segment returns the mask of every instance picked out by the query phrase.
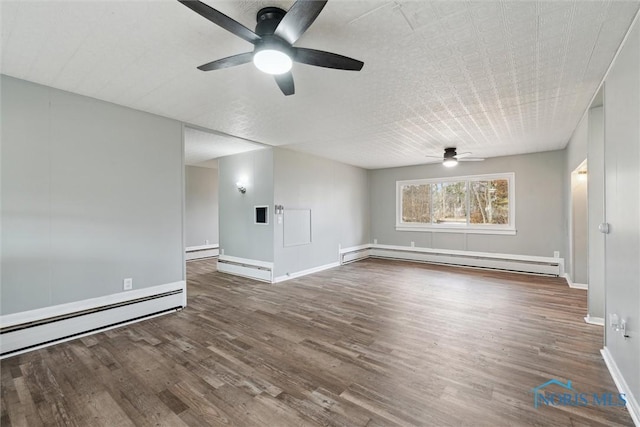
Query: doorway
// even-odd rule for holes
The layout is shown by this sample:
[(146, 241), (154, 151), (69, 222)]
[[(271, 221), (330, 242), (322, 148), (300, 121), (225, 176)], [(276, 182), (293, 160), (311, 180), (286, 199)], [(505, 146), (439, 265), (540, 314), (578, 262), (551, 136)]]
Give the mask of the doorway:
[(605, 185), (604, 174), (604, 118), (602, 102), (603, 96), (602, 88), (588, 113), (589, 124), (588, 129), (588, 210), (589, 214), (588, 221), (589, 232), (588, 243), (588, 312), (585, 320), (589, 323), (600, 325), (604, 325), (605, 295), (605, 235), (599, 231), (599, 225), (605, 221), (604, 198)]

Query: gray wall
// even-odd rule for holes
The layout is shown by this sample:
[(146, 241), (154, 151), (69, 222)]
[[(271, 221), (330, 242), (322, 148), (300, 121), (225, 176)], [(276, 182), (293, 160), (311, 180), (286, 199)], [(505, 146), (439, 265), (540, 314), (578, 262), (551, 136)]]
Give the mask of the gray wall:
[(218, 169), (192, 166), (185, 166), (185, 241), (186, 247), (199, 246), (207, 244), (218, 244)]
[(566, 195), (563, 206), (564, 212), (565, 222), (563, 227), (566, 251), (565, 257), (565, 269), (567, 273), (573, 272), (573, 260), (574, 256), (571, 252), (572, 232), (572, 226), (571, 221), (572, 215), (571, 211), (572, 179), (572, 172), (587, 158), (588, 148), (589, 122), (589, 115), (586, 113), (578, 124), (571, 137), (566, 148), (563, 182), (564, 191)]
[(608, 327), (605, 334), (606, 345), (636, 400), (640, 400), (640, 119), (640, 24), (636, 21), (635, 26), (615, 62), (605, 82), (605, 100), (604, 105), (605, 125), (606, 221), (611, 224), (610, 234), (606, 235), (606, 290), (606, 314), (615, 313), (628, 321), (628, 332), (631, 338), (626, 339), (619, 333)]
[(588, 217), (589, 239), (588, 296), (588, 314), (593, 317), (604, 318), (605, 274), (604, 270), (605, 252), (605, 235), (599, 232), (598, 227), (605, 220), (604, 211), (604, 116), (602, 107), (590, 108), (589, 115), (588, 170)]
[(569, 142), (566, 148), (566, 172), (568, 177), (587, 157), (588, 149), (589, 117), (588, 114), (585, 114), (575, 129)]
[(1, 177), (1, 263), (1, 313), (7, 314), (122, 292), (122, 278), (132, 277), (134, 289), (183, 280), (183, 206), (182, 126), (179, 122), (1, 75), (2, 140)]
[(275, 175), (274, 182), (274, 202), (283, 206), (287, 209), (311, 209), (312, 239), (311, 244), (288, 247), (283, 247), (283, 224), (276, 224), (274, 240), (275, 250), (275, 277), (324, 265), (338, 261), (338, 248), (340, 244), (344, 248), (369, 243), (369, 194), (367, 170), (310, 155), (280, 148), (276, 148), (274, 152)]
[[(371, 208), (371, 239), (377, 239), (379, 244), (387, 244), (409, 246), (412, 240), (417, 247), (423, 247), (542, 256), (553, 256), (554, 251), (560, 251), (563, 257), (565, 243), (563, 238), (564, 232), (563, 190), (564, 162), (564, 151), (553, 151), (533, 154), (492, 158), (479, 162), (467, 162), (458, 164), (455, 168), (445, 168), (440, 163), (427, 165), (375, 170), (369, 171)], [(496, 173), (515, 172), (515, 193), (517, 235), (497, 235), (395, 231), (396, 197), (396, 181), (403, 180)]]
[[(267, 148), (245, 153), (219, 158), (219, 236), (220, 254), (255, 260), (273, 262), (273, 208), (274, 176), (273, 149)], [(269, 224), (254, 224), (254, 206), (265, 205), (269, 206)], [(236, 184), (240, 179), (246, 183), (246, 194), (241, 194), (238, 190)]]

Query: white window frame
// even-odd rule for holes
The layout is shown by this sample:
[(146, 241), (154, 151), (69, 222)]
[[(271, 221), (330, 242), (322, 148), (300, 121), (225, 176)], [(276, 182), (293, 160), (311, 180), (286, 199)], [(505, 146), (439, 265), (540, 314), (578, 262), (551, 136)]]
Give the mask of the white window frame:
[[(508, 235), (515, 235), (517, 231), (515, 223), (515, 172), (477, 175), (446, 177), (427, 179), (396, 181), (396, 223), (395, 227), (396, 231), (440, 232), (453, 233), (485, 234)], [(401, 187), (408, 185), (421, 185), (442, 183), (484, 181), (491, 180), (498, 180), (500, 179), (508, 181), (509, 191), (509, 224), (469, 224), (470, 206), (469, 184), (467, 184), (466, 210), (467, 214), (467, 224), (440, 224), (406, 223), (402, 222), (402, 194)]]

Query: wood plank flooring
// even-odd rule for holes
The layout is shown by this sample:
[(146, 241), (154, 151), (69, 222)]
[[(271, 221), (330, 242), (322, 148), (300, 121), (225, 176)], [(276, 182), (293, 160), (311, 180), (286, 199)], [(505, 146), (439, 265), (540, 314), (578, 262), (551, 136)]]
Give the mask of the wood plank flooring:
[(276, 285), (260, 283), (215, 272), (215, 259), (188, 263), (188, 308), (179, 312), (11, 358), (1, 361), (1, 426), (73, 425), (84, 426), (369, 426), (525, 426), (604, 426), (633, 425), (626, 409), (618, 407), (544, 406), (534, 409), (532, 389), (550, 379), (571, 380), (577, 393), (617, 392), (600, 354), (603, 328), (585, 324), (586, 292), (570, 288), (560, 279), (383, 260), (362, 261)]

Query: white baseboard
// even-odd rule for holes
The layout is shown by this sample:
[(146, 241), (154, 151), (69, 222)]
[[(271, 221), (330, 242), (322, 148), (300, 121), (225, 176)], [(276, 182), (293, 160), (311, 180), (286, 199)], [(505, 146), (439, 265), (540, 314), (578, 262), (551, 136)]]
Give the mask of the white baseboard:
[(129, 291), (116, 294), (1, 316), (0, 321), (0, 358), (8, 357), (20, 352), (27, 351), (78, 337), (102, 331), (106, 328), (113, 327), (186, 306), (186, 281), (172, 283)]
[(226, 255), (220, 255), (218, 259), (217, 270), (220, 272), (239, 276), (270, 283), (273, 283), (273, 263), (264, 261), (248, 259)]
[(576, 283), (573, 282), (569, 273), (565, 273), (564, 276), (566, 280), (569, 287), (574, 289), (587, 290), (588, 290), (588, 284)]
[(308, 269), (282, 276), (276, 277), (272, 283), (278, 283), (292, 279), (304, 276), (326, 270), (340, 266), (340, 262), (335, 262)]
[(599, 317), (595, 317), (588, 315), (584, 317), (584, 319), (586, 323), (595, 325), (604, 326), (604, 318)]
[(0, 327), (4, 328), (25, 323), (37, 322), (49, 318), (63, 316), (85, 310), (89, 310), (108, 305), (116, 304), (136, 299), (143, 298), (176, 290), (183, 290), (186, 296), (186, 281), (176, 282), (122, 292), (84, 300), (51, 306), (32, 310), (9, 314), (0, 316)]
[(185, 252), (185, 260), (188, 261), (199, 259), (215, 257), (219, 256), (219, 244), (208, 244), (210, 245), (205, 245), (186, 247)]
[(187, 252), (199, 251), (204, 250), (213, 249), (217, 249), (219, 248), (219, 244), (206, 244), (208, 245), (203, 245), (186, 247), (185, 250)]
[(207, 258), (218, 257), (219, 255), (219, 249), (210, 249), (202, 250), (187, 252), (185, 254), (185, 261), (189, 261)]
[(339, 263), (344, 264), (369, 258), (371, 255), (371, 244), (365, 244), (357, 246), (345, 248), (339, 248)]
[(560, 258), (509, 254), (425, 248), (375, 244), (369, 244), (352, 248), (340, 249), (341, 260), (357, 260), (369, 257), (452, 265), (469, 267), (484, 268), (538, 274), (545, 274), (559, 276), (564, 274), (564, 260)]
[(640, 406), (631, 391), (607, 347), (604, 347), (601, 351), (602, 356), (619, 392), (625, 394), (625, 398), (627, 402), (626, 407), (634, 423), (638, 427), (640, 427)]
[(14, 351), (6, 355), (0, 355), (0, 360), (48, 347), (81, 338), (114, 329), (137, 323), (144, 320), (147, 320), (166, 315), (174, 313), (174, 311), (165, 311), (162, 312), (146, 316), (142, 319), (136, 319), (101, 328), (98, 330), (93, 330), (89, 332), (82, 333), (69, 337), (56, 340), (55, 341), (33, 346), (26, 349)]
[(358, 251), (362, 250), (369, 249), (374, 245), (370, 243), (368, 243), (360, 245), (346, 248), (339, 247), (339, 253), (341, 254), (345, 253)]

